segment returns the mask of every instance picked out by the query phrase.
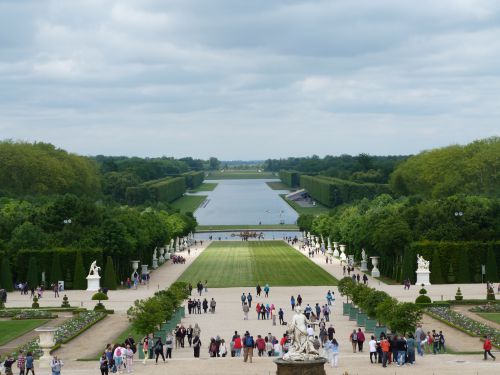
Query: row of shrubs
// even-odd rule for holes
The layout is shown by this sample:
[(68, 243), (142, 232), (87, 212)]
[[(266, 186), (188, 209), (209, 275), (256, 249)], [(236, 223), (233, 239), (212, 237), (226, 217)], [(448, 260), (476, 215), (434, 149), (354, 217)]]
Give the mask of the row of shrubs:
[(181, 197), (186, 192), (186, 179), (183, 177), (168, 177), (161, 179), (148, 181), (138, 186), (132, 187), (128, 187), (125, 194), (127, 203), (131, 205), (139, 205), (148, 202), (162, 202), (169, 203)]

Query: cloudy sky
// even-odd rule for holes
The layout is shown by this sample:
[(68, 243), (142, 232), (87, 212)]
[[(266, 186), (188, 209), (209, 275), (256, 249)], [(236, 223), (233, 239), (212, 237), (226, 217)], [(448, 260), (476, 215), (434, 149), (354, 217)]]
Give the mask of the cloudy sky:
[(371, 154), (404, 154), (500, 134), (500, 0), (341, 0), (337, 1), (253, 0), (135, 0), (62, 0), (56, 1), (0, 0), (0, 138), (50, 142), (62, 148), (85, 155), (104, 154), (112, 155), (218, 157), (225, 160), (367, 152)]

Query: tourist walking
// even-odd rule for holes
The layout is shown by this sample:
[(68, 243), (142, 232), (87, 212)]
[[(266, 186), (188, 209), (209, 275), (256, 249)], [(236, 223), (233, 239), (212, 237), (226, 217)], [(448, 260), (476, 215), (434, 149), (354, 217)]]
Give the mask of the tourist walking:
[(247, 300), (249, 308), (251, 308), (251, 304), (253, 299), (251, 293), (249, 292), (247, 296)]
[(247, 298), (244, 292), (241, 297), (241, 301), (242, 305), (243, 306), (246, 301), (246, 297)]
[(382, 365), (383, 367), (387, 367), (387, 363), (389, 355), (390, 349), (390, 344), (387, 338), (385, 337), (383, 337), (380, 344), (382, 351)]
[(281, 307), (278, 312), (279, 321), (280, 325), (284, 325), (284, 313)]
[(298, 294), (297, 299), (297, 305), (300, 306), (301, 306), (302, 302), (302, 298), (300, 294)]
[(221, 339), (219, 347), (219, 356), (222, 357), (226, 357), (227, 355), (227, 347), (224, 339)]
[(26, 358), (22, 349), (21, 351), (20, 349), (19, 354), (17, 360), (17, 366), (19, 369), (19, 373), (20, 375), (24, 375), (25, 373), (26, 362)]
[(356, 331), (355, 328), (351, 334), (350, 333), (349, 339), (352, 345), (353, 351), (353, 353), (356, 353), (358, 340), (358, 336)]
[(195, 335), (194, 339), (193, 340), (193, 346), (194, 356), (195, 358), (199, 358), (200, 357), (200, 353), (201, 341), (198, 335)]
[(248, 320), (249, 307), (246, 302), (245, 302), (242, 308), (244, 315), (244, 320)]
[(161, 339), (161, 337), (159, 337), (155, 344), (154, 348), (156, 359), (156, 364), (158, 364), (158, 360), (159, 356), (161, 356), (163, 360), (164, 364), (166, 362), (163, 350), (163, 343)]
[(145, 366), (148, 356), (149, 358), (149, 338), (146, 336), (143, 340), (143, 348), (144, 358), (143, 363)]
[(407, 353), (407, 362), (411, 364), (409, 365), (413, 365), (415, 361), (415, 346), (417, 345), (414, 337), (413, 334), (410, 333), (407, 340), (406, 339)]
[(199, 323), (195, 323), (195, 325), (193, 329), (193, 336), (197, 336), (200, 337), (201, 335), (201, 330), (198, 324)]
[(358, 328), (357, 337), (358, 346), (358, 350), (359, 352), (363, 352), (363, 345), (365, 341), (365, 337), (363, 332), (362, 332), (361, 328)]
[(256, 288), (256, 292), (257, 296), (260, 296), (262, 288), (261, 288), (260, 284), (257, 284)]
[(335, 338), (332, 340), (331, 353), (331, 359), (330, 363), (331, 367), (337, 368), (338, 367), (339, 355), (339, 345), (336, 339)]
[[(173, 341), (174, 339), (172, 333), (169, 332), (166, 338), (165, 346), (166, 352), (166, 358), (172, 358)], [(178, 347), (177, 343), (176, 346), (177, 347)], [(178, 331), (180, 331), (179, 329)]]
[(296, 302), (294, 297), (292, 294), (290, 301), (292, 311), (294, 311), (295, 306)]
[(244, 356), (244, 362), (247, 362), (247, 360), (251, 363), (252, 363), (254, 344), (254, 340), (253, 338), (248, 331), (246, 331), (244, 337), (244, 341), (243, 339), (244, 348), (243, 346), (244, 353), (243, 358)]
[(373, 365), (373, 363), (377, 363), (377, 347), (375, 337), (372, 335), (370, 340), (368, 344), (369, 345), (370, 357), (370, 361)]
[(484, 360), (487, 360), (487, 355), (488, 355), (494, 360), (496, 360), (496, 357), (491, 353), (492, 345), (490, 338), (488, 336), (484, 336), (485, 341), (484, 341), (483, 345), (484, 355)]
[(61, 369), (64, 364), (62, 360), (58, 359), (57, 355), (56, 357), (55, 355), (51, 361), (50, 366), (52, 370), (52, 375), (60, 375), (61, 373)]
[(426, 336), (421, 324), (418, 324), (415, 333), (414, 338), (415, 336), (416, 347), (418, 355), (423, 356), (423, 343), (426, 339)]
[(188, 328), (186, 330), (186, 335), (188, 339), (188, 342), (190, 348), (192, 345), (193, 333), (193, 329), (191, 323)]
[(235, 357), (239, 357), (241, 356), (242, 342), (240, 335), (235, 330), (235, 335), (233, 336), (234, 348), (235, 353)]
[(266, 298), (270, 296), (269, 295), (270, 288), (268, 284), (266, 284), (263, 290), (264, 290), (265, 296)]
[(133, 372), (134, 371), (133, 366), (133, 359), (134, 353), (130, 345), (128, 343), (125, 351), (126, 365), (127, 373)]
[(105, 353), (101, 356), (99, 363), (100, 361), (100, 367), (101, 375), (108, 375), (109, 369), (109, 364), (108, 359)]
[(210, 310), (213, 315), (215, 312), (216, 304), (216, 302), (213, 297), (210, 302)]

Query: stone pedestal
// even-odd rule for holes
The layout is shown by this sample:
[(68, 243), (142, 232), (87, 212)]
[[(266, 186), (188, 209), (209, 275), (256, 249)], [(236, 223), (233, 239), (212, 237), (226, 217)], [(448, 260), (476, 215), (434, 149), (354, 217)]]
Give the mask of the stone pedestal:
[(367, 265), (367, 261), (365, 260), (361, 260), (361, 262), (360, 271), (364, 272), (368, 271)]
[(158, 260), (155, 258), (154, 258), (152, 263), (152, 267), (153, 269), (157, 269), (158, 267)]
[(98, 291), (100, 288), (100, 279), (101, 277), (97, 275), (90, 275), (86, 277), (87, 281), (87, 291)]
[(380, 277), (380, 272), (378, 268), (377, 267), (379, 258), (378, 256), (370, 257), (371, 261), (372, 260), (373, 267), (371, 272), (371, 276), (374, 277)]
[(45, 369), (50, 368), (50, 363), (51, 359), (50, 352), (51, 349), (54, 345), (54, 335), (57, 328), (51, 327), (45, 327), (41, 328), (34, 329), (39, 334), (40, 340), (40, 347), (44, 354), (39, 358), (39, 367)]
[(428, 270), (418, 270), (416, 271), (417, 279), (415, 285), (420, 286), (423, 284), (424, 286), (428, 286), (431, 285), (430, 280), (430, 273), (432, 273)]
[(320, 357), (319, 359), (308, 361), (286, 361), (282, 359), (277, 359), (273, 361), (277, 366), (277, 375), (326, 375), (324, 368), (324, 364), (328, 361), (324, 358)]

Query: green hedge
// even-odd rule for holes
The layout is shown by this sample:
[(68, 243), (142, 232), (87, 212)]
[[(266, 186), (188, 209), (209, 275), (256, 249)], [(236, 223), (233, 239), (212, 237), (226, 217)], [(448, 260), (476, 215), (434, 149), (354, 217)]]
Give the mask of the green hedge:
[(413, 243), (405, 250), (404, 259), (404, 276), (408, 277), (414, 282), (416, 277), (415, 273), (417, 266), (415, 257), (419, 254), (431, 262), (431, 272), (430, 279), (431, 283), (481, 283), (481, 265), (486, 264), (486, 272), (485, 281), (495, 282), (499, 282), (500, 266), (500, 241), (485, 242), (473, 241), (450, 242), (446, 241), (422, 241)]
[(45, 278), (46, 282), (50, 282), (49, 276), (52, 272), (53, 258), (56, 252), (59, 257), (59, 261), (62, 271), (66, 289), (71, 289), (73, 282), (76, 253), (80, 250), (83, 260), (84, 269), (87, 270), (95, 259), (98, 265), (102, 267), (102, 249), (87, 249), (81, 250), (69, 248), (55, 248), (57, 249), (37, 250), (20, 250), (15, 256), (15, 264), (17, 264), (17, 269), (18, 273), (17, 280), (26, 280), (28, 269), (28, 262), (30, 258), (36, 259), (38, 273), (39, 271), (38, 279), (41, 280), (41, 272), (45, 272)]
[(298, 172), (294, 171), (289, 171), (281, 170), (279, 173), (279, 177), (283, 183), (291, 187), (296, 187), (300, 185), (300, 175)]
[(345, 180), (323, 176), (314, 176), (300, 175), (300, 186), (308, 191), (312, 197), (321, 203), (329, 207), (333, 207), (365, 198), (372, 199), (377, 196), (385, 193), (389, 194), (390, 190), (388, 184), (383, 184), (367, 183), (361, 184)]
[(191, 189), (193, 189), (201, 185), (203, 182), (205, 178), (205, 173), (202, 171), (193, 171), (185, 173), (183, 175), (185, 179), (186, 186)]
[(161, 202), (169, 203), (181, 197), (186, 191), (186, 177), (168, 177), (166, 178), (147, 181), (140, 185), (135, 187), (129, 187), (126, 191), (126, 199), (128, 204), (133, 205), (143, 204), (148, 201)]

